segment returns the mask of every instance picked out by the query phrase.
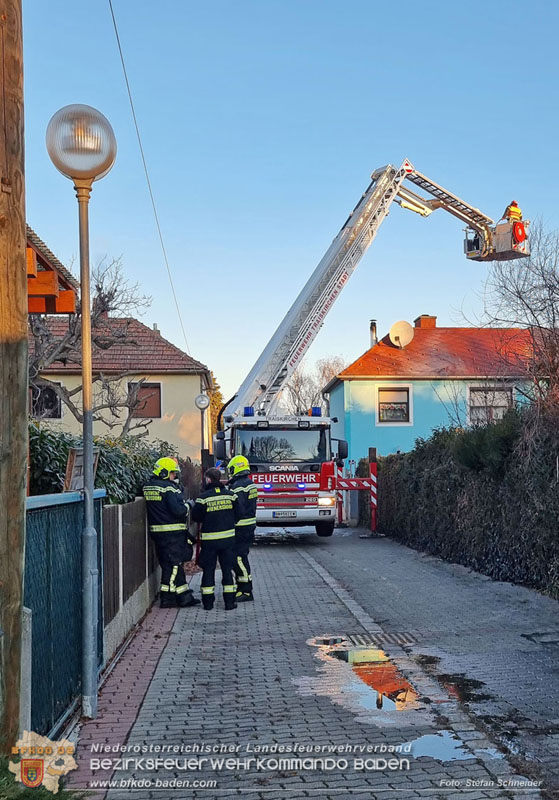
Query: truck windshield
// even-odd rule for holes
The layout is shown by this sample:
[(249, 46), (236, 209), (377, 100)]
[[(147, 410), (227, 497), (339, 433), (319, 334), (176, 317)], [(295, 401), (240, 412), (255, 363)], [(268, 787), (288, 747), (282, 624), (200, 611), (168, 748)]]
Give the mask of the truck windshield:
[(247, 430), (237, 430), (236, 454), (245, 456), (251, 464), (264, 464), (286, 462), (322, 462), (329, 458), (327, 429), (321, 429)]

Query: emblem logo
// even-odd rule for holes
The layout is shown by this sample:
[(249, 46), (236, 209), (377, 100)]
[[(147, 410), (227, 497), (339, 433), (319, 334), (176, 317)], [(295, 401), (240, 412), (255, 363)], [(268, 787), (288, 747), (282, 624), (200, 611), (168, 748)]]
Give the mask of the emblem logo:
[(44, 761), (41, 759), (22, 759), (21, 764), (21, 782), (26, 786), (32, 788), (39, 786), (42, 783), (44, 775)]

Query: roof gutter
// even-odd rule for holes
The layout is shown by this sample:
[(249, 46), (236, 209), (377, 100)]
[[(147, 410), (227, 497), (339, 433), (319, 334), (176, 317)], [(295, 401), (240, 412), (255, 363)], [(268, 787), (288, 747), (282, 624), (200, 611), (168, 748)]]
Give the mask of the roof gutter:
[(384, 375), (373, 375), (345, 376), (341, 375), (332, 381), (325, 388), (323, 391), (328, 391), (334, 381), (349, 381), (353, 380), (360, 381), (376, 381), (380, 380), (389, 381), (431, 380), (437, 380), (441, 381), (448, 380), (510, 380), (530, 379), (532, 376), (528, 373), (521, 374), (495, 375), (491, 375), (487, 374), (469, 375)]

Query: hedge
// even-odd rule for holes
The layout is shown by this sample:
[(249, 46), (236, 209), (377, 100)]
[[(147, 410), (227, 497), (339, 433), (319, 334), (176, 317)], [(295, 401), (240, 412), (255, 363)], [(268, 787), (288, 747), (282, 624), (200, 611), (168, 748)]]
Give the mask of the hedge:
[[(95, 484), (96, 488), (106, 488), (110, 503), (125, 503), (131, 501), (141, 493), (141, 487), (149, 475), (156, 460), (163, 456), (179, 457), (175, 447), (166, 442), (132, 436), (117, 438), (105, 437), (94, 437), (94, 447), (99, 448), (99, 459)], [(73, 447), (81, 447), (81, 439), (69, 433), (55, 430), (46, 424), (33, 421), (29, 425), (29, 474), (30, 494), (34, 495), (60, 492), (63, 488), (69, 449)], [(195, 496), (199, 489), (201, 477), (200, 467), (189, 460), (179, 459), (182, 479), (189, 497)]]
[[(556, 456), (559, 452), (559, 431), (553, 420), (539, 425), (535, 435), (532, 431), (533, 457), (523, 457), (520, 445), (530, 423), (529, 413), (510, 412), (501, 422), (469, 430), (438, 428), (428, 440), (419, 439), (411, 452), (379, 459), (379, 531), (413, 547), (474, 569), (495, 579), (529, 585), (559, 598), (559, 493)], [(364, 461), (360, 466), (362, 472), (366, 467)]]

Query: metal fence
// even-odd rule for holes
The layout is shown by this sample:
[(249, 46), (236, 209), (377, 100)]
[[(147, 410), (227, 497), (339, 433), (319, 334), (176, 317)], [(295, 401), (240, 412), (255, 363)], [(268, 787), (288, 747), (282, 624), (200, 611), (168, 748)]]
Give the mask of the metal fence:
[[(80, 693), (81, 669), (81, 620), (82, 588), (81, 567), (81, 536), (83, 525), (83, 502), (80, 492), (57, 494), (27, 498), (27, 521), (25, 567), (24, 605), (32, 611), (32, 655), (31, 722), (32, 730), (42, 734), (49, 733)], [(99, 569), (102, 576), (102, 522), (101, 505), (105, 490), (95, 490), (95, 523), (99, 539)], [(103, 617), (102, 584), (99, 580), (100, 592), (98, 638), (99, 664), (103, 656)]]
[(121, 505), (108, 505), (103, 508), (103, 573), (104, 621), (106, 626), (113, 620), (136, 591), (156, 569), (157, 565), (153, 543), (147, 536), (145, 499), (138, 498), (133, 502)]

